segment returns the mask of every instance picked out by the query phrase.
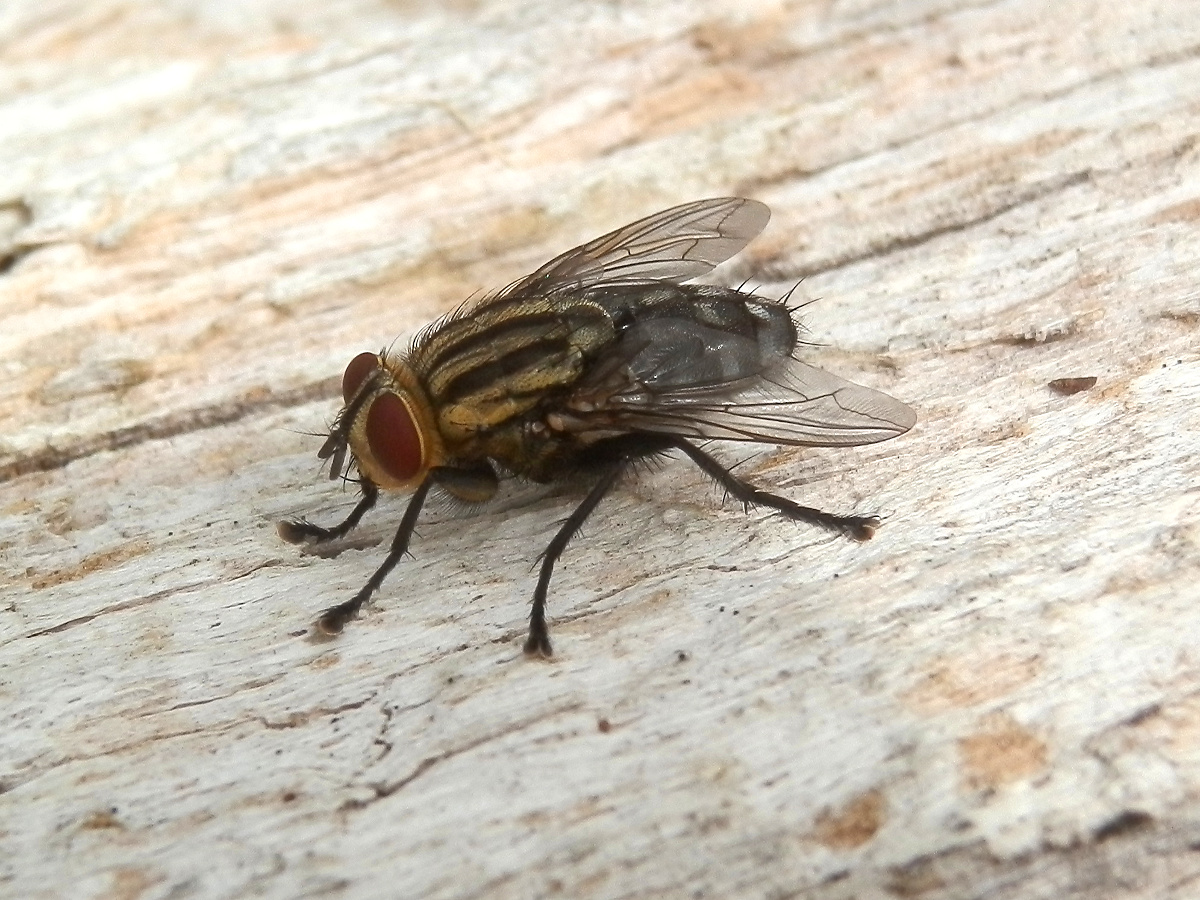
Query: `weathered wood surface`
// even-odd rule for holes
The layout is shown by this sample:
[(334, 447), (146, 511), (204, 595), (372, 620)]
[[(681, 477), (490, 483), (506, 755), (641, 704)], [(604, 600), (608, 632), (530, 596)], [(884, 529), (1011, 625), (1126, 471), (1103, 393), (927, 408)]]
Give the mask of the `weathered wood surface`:
[[(8, 0), (0, 9), (0, 535), (4, 583), (0, 622), (0, 896), (25, 897), (1180, 897), (1200, 895), (1200, 463), (1200, 287), (1200, 21), (1191, 2), (675, 4), (178, 2)], [(728, 192), (758, 197), (776, 210), (766, 234), (724, 274), (782, 292), (803, 276), (817, 361), (916, 405), (919, 427), (899, 441), (840, 453), (763, 450), (741, 469), (816, 506), (885, 513), (879, 537), (861, 547), (726, 505), (681, 461), (613, 496), (559, 567), (550, 605), (558, 658), (534, 664), (519, 655), (533, 560), (572, 501), (556, 493), (462, 520), (435, 513), (369, 613), (335, 643), (304, 638), (315, 610), (355, 589), (378, 562), (403, 504), (391, 499), (335, 559), (280, 544), (273, 523), (288, 514), (336, 519), (353, 498), (320, 476), (314, 456), (349, 356), (407, 335), (475, 290), (499, 286), (581, 239), (675, 202)], [(1095, 375), (1094, 389), (1060, 396), (1048, 381)]]

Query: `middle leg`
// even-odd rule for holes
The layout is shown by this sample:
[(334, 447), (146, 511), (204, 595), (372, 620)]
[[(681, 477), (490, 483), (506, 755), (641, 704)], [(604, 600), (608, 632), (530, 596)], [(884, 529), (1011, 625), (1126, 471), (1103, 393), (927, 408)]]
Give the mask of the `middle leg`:
[(545, 603), (553, 567), (571, 539), (607, 493), (611, 490), (625, 466), (626, 460), (622, 458), (612, 463), (586, 497), (562, 525), (542, 555), (542, 562), (532, 604), (528, 637), (524, 645), (525, 655), (548, 658), (552, 655), (545, 615)]

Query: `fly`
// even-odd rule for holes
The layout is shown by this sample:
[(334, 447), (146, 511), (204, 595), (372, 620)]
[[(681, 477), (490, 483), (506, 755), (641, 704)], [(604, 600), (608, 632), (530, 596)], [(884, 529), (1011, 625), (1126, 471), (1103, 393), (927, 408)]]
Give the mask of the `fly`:
[(543, 483), (587, 477), (591, 489), (546, 546), (533, 596), (525, 654), (548, 657), (552, 654), (544, 608), (553, 568), (573, 536), (626, 471), (641, 461), (679, 451), (737, 500), (865, 541), (880, 524), (877, 516), (834, 515), (759, 489), (737, 476), (695, 442), (721, 440), (812, 446), (855, 446), (894, 438), (912, 427), (916, 416), (907, 404), (809, 365), (797, 357), (798, 327), (785, 303), (738, 289), (689, 283), (742, 250), (766, 225), (771, 212), (763, 203), (743, 198), (715, 198), (677, 206), (644, 218), (562, 254), (507, 288), (463, 307), (419, 333), (405, 354), (361, 352), (346, 367), (342, 383), (344, 403), (318, 456), (331, 461), (331, 479), (356, 468), (362, 497), (343, 522), (327, 529), (303, 520), (281, 522), (279, 532), (289, 542), (334, 540), (348, 534), (386, 489), (412, 493), (385, 560), (356, 595), (322, 612), (316, 626), (327, 635), (339, 634), (379, 587), (406, 551), (425, 499), (434, 487), (467, 504), (484, 503), (496, 493), (501, 474)]

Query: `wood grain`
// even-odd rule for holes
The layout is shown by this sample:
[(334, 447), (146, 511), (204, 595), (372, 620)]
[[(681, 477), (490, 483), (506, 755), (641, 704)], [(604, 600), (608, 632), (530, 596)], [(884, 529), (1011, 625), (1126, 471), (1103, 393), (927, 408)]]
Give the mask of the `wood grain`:
[[(1200, 890), (1200, 491), (1200, 291), (1200, 23), (1188, 2), (620, 3), (174, 2), (8, 0), (0, 13), (0, 557), (4, 585), (0, 616), (0, 895), (25, 898), (293, 897), (1186, 898)], [(373, 607), (336, 642), (307, 638), (314, 613), (358, 587), (381, 558), (404, 503), (393, 497), (334, 555), (306, 554), (277, 540), (273, 523), (289, 515), (335, 520), (354, 496), (322, 478), (315, 456), (349, 358), (408, 336), (476, 291), (499, 287), (575, 243), (675, 202), (728, 193), (757, 197), (776, 213), (765, 234), (719, 276), (782, 294), (800, 279), (814, 362), (914, 404), (919, 425), (896, 442), (839, 452), (762, 449), (738, 470), (814, 506), (886, 516), (876, 540), (858, 546), (730, 505), (678, 460), (617, 492), (564, 557), (550, 596), (556, 661), (533, 664), (520, 656), (534, 560), (573, 502), (564, 491), (514, 498), (471, 519), (435, 509)], [(1050, 381), (1095, 377), (1094, 387), (1065, 397)]]

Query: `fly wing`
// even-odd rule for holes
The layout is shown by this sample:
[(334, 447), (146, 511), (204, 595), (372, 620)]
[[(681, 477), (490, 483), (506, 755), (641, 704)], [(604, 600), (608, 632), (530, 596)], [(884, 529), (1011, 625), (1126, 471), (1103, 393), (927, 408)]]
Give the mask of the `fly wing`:
[(907, 432), (917, 420), (914, 411), (905, 404), (881, 392), (851, 382), (793, 358), (775, 370), (757, 378), (720, 387), (692, 388), (661, 393), (646, 388), (643, 383), (631, 384), (622, 392), (611, 396), (604, 410), (615, 425), (640, 431), (672, 434), (692, 438), (818, 446), (854, 446), (886, 440)]
[(851, 446), (886, 440), (910, 430), (916, 419), (911, 408), (883, 393), (853, 383), (795, 358), (797, 329), (783, 303), (720, 288), (683, 286), (652, 292), (674, 294), (662, 298), (644, 297), (627, 310), (632, 321), (621, 330), (618, 339), (578, 386), (567, 406), (575, 410), (573, 429), (600, 435), (631, 431), (673, 434), (692, 438), (823, 446)]
[(565, 287), (582, 288), (605, 282), (623, 282), (653, 280), (681, 282), (700, 277), (737, 253), (762, 231), (771, 216), (768, 207), (756, 200), (726, 197), (701, 200), (667, 209), (627, 225), (564, 253), (503, 290), (500, 296), (507, 297), (526, 292), (546, 293)]

